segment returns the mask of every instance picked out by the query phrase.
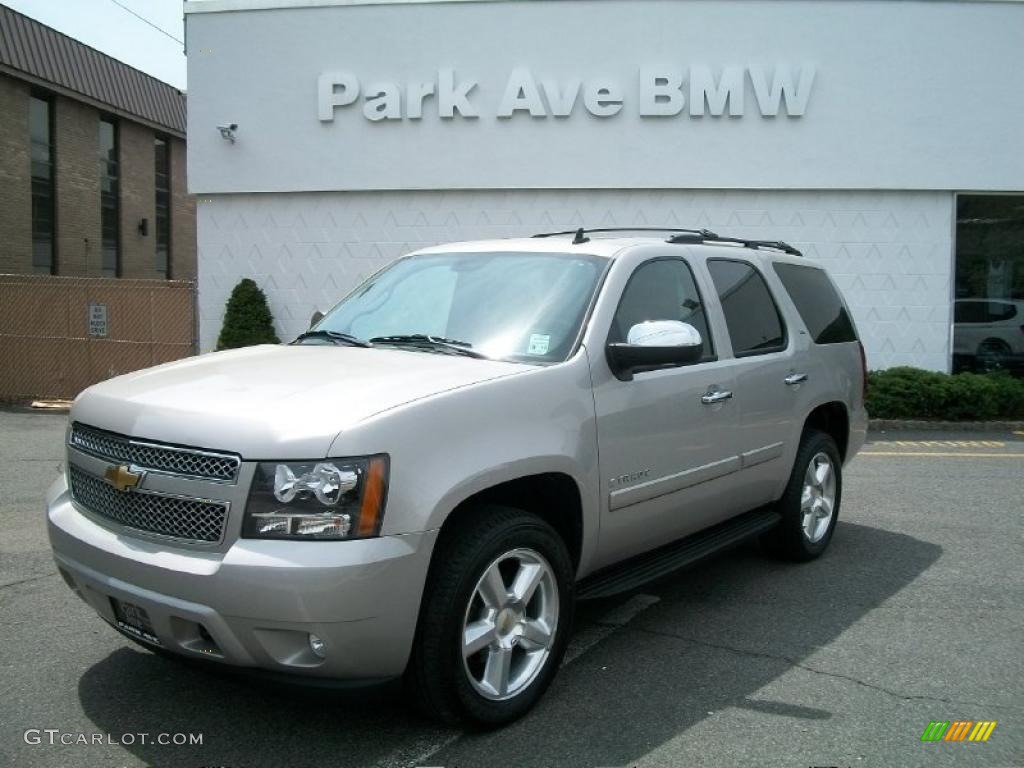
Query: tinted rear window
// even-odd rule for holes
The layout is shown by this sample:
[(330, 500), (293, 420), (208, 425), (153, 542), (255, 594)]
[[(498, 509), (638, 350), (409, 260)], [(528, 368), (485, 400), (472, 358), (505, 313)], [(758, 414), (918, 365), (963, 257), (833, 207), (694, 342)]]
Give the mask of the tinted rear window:
[(824, 271), (817, 268), (775, 262), (774, 269), (788, 292), (815, 342), (819, 344), (844, 343), (857, 340), (856, 332), (852, 321), (834, 286)]
[(954, 319), (958, 323), (982, 323), (999, 322), (1013, 319), (1017, 313), (1014, 305), (1008, 302), (972, 300), (956, 301)]
[(714, 259), (708, 261), (707, 265), (720, 299), (735, 356), (739, 357), (774, 352), (785, 348), (786, 340), (785, 332), (778, 309), (762, 276), (749, 263), (732, 260)]

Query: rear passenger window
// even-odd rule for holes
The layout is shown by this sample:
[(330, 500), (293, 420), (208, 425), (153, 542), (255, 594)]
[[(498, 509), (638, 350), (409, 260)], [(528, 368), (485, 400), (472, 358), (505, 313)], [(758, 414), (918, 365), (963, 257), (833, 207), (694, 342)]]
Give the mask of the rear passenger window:
[(857, 340), (853, 323), (834, 286), (823, 270), (813, 267), (775, 262), (774, 269), (795, 304), (815, 343), (824, 344), (849, 342)]
[(626, 341), (630, 328), (639, 323), (656, 320), (674, 320), (690, 324), (699, 332), (703, 343), (702, 361), (713, 358), (714, 351), (700, 294), (688, 264), (680, 259), (654, 259), (641, 264), (632, 274), (622, 296), (613, 321), (609, 339), (609, 343), (621, 343)]
[(1014, 305), (1006, 302), (987, 302), (987, 320), (990, 322), (999, 322), (1009, 320), (1015, 317), (1016, 313), (1016, 309)]
[(715, 259), (706, 262), (714, 283), (725, 315), (734, 353), (737, 357), (762, 354), (780, 350), (785, 347), (785, 332), (779, 311), (763, 278), (748, 262)]

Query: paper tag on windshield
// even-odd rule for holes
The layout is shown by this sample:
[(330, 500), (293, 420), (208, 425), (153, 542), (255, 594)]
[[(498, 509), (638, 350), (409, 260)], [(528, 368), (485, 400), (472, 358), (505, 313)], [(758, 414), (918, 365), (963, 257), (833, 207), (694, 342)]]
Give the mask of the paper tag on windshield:
[(536, 334), (530, 336), (527, 353), (531, 355), (545, 355), (549, 352), (550, 335)]

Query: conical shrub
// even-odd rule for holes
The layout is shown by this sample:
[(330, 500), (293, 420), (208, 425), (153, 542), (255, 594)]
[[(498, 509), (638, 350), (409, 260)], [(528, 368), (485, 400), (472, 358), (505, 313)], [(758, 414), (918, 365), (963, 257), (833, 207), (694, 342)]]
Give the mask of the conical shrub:
[(227, 304), (223, 325), (218, 339), (217, 350), (230, 349), (268, 343), (281, 343), (274, 330), (272, 314), (267, 303), (266, 296), (253, 280), (246, 278), (240, 281), (233, 290)]

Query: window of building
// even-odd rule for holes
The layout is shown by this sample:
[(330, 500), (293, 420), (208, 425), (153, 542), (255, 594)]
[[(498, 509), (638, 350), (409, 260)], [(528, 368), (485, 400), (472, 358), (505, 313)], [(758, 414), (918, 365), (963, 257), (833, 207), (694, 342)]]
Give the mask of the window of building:
[(807, 266), (778, 262), (773, 265), (774, 269), (794, 303), (814, 342), (820, 344), (851, 342), (857, 340), (853, 323), (845, 306), (828, 276), (823, 270)]
[(170, 149), (169, 142), (165, 139), (157, 137), (154, 144), (155, 158), (155, 270), (166, 278), (171, 278), (170, 251)]
[(30, 130), (32, 262), (34, 272), (48, 274), (55, 273), (55, 205), (52, 103), (46, 96), (32, 94), (29, 101), (29, 126)]
[(652, 260), (640, 265), (632, 274), (624, 291), (612, 323), (609, 339), (610, 343), (625, 343), (632, 325), (655, 320), (673, 320), (688, 323), (698, 330), (703, 341), (703, 360), (713, 359), (714, 349), (707, 322), (704, 306), (689, 266), (684, 260), (672, 258)]
[(101, 118), (99, 125), (99, 141), (101, 196), (101, 267), (105, 276), (118, 276), (120, 272), (120, 210), (119, 187), (119, 154), (117, 125), (112, 119)]
[(708, 261), (708, 267), (720, 299), (735, 356), (739, 357), (762, 354), (782, 350), (785, 346), (785, 330), (777, 307), (763, 278), (757, 270), (749, 263), (733, 260), (716, 259)]
[(953, 351), (953, 371), (970, 370), (981, 372), (1003, 369), (1024, 376), (1024, 195), (958, 195), (957, 200), (955, 289)]

